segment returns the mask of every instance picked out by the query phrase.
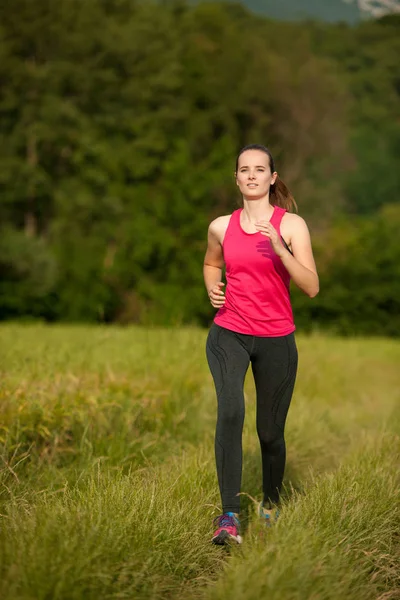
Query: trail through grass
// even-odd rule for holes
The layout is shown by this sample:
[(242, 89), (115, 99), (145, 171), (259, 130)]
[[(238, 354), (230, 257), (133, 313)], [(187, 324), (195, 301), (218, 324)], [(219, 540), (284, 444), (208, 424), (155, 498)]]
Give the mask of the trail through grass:
[(261, 461), (255, 429), (255, 390), (250, 376), (246, 382), (242, 519), (245, 531), (243, 547), (228, 550), (211, 546), (212, 520), (220, 511), (213, 453), (213, 438), (216, 409), (215, 394), (203, 351), (207, 332), (193, 328), (175, 330), (104, 327), (19, 326), (11, 324), (0, 327), (1, 366), (0, 411), (1, 460), (0, 469), (0, 595), (1, 599), (196, 598), (319, 598), (400, 598), (399, 523), (399, 376), (400, 342), (382, 339), (340, 339), (322, 336), (298, 337), (300, 363), (298, 379), (286, 429), (287, 462), (281, 519), (271, 530), (260, 529), (252, 498), (261, 499)]

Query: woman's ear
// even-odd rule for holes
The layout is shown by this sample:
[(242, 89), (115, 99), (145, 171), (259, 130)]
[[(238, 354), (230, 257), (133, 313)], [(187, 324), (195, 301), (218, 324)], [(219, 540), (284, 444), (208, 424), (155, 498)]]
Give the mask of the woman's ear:
[(272, 174), (271, 185), (273, 185), (277, 182), (278, 178), (278, 174), (276, 171)]

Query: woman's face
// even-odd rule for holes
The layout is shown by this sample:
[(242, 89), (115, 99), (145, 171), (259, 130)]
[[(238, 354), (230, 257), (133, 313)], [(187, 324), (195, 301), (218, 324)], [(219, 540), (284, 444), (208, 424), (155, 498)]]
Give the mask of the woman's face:
[(243, 196), (249, 199), (255, 199), (269, 195), (270, 186), (276, 182), (277, 172), (271, 173), (269, 158), (265, 152), (258, 150), (246, 150), (239, 156), (238, 167), (236, 174), (236, 182)]

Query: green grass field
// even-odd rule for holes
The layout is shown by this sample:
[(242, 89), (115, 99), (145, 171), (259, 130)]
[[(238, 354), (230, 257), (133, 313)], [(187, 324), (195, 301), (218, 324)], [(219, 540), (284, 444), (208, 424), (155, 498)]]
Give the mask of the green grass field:
[(300, 359), (298, 379), (286, 426), (287, 462), (280, 519), (274, 527), (264, 530), (255, 515), (255, 501), (261, 500), (261, 464), (255, 426), (255, 394), (250, 374), (246, 382), (246, 409), (242, 509), (244, 540), (241, 547), (223, 548), (210, 545), (214, 517), (221, 512), (213, 452), (216, 400), (204, 353), (206, 331), (194, 328), (170, 329), (23, 325), (5, 324), (0, 327), (0, 596), (1, 600), (106, 599), (165, 599), (322, 600), (326, 599), (381, 600), (400, 598), (400, 504), (399, 485), (400, 443), (400, 341), (374, 338), (346, 339), (317, 335), (297, 338)]

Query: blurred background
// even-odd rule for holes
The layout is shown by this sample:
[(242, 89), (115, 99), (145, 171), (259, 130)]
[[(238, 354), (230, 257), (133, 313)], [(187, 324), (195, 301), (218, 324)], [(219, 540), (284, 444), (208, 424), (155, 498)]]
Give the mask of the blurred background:
[(208, 326), (213, 316), (202, 281), (202, 266), (209, 220), (237, 209), (239, 199), (233, 176), (237, 152), (246, 143), (262, 143), (271, 149), (279, 174), (293, 193), (311, 231), (322, 292), (312, 301), (293, 288), (294, 313), (299, 330), (328, 329), (341, 334), (400, 335), (400, 2), (395, 0), (245, 0), (241, 3), (120, 0), (14, 0), (0, 5), (0, 319)]

